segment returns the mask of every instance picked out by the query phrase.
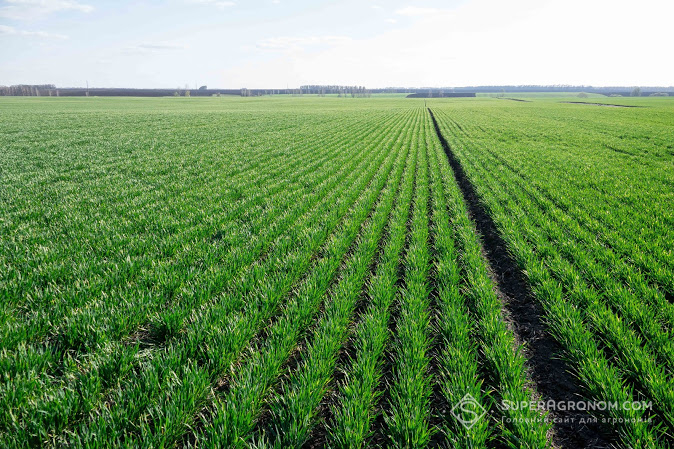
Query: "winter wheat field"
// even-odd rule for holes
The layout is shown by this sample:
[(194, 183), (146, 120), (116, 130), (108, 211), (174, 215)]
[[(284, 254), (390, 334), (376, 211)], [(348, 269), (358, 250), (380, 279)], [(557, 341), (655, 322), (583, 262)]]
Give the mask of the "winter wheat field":
[(251, 98), (5, 98), (0, 100), (0, 447), (294, 448), (435, 447), (458, 448), (672, 448), (674, 431), (674, 100), (667, 98), (556, 97), (439, 99), (300, 97)]

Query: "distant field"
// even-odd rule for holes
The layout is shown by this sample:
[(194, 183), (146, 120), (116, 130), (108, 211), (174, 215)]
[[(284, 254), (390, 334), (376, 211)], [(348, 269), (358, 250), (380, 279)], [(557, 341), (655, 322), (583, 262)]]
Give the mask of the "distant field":
[[(674, 98), (526, 96), (527, 102), (491, 98), (407, 99), (392, 95), (367, 98), (308, 97), (132, 98), (0, 98), (0, 447), (279, 447), (411, 447), (584, 447), (669, 448), (674, 432)], [(575, 101), (640, 107), (604, 107)]]

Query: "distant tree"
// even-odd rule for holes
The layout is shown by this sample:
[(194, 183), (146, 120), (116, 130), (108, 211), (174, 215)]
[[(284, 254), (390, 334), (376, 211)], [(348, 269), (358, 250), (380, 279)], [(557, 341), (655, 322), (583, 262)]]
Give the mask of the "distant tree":
[(186, 97), (190, 97), (190, 92), (189, 90), (185, 90), (184, 96)]
[(577, 96), (577, 97), (582, 98), (587, 98), (588, 96), (588, 94), (584, 92), (580, 92)]
[(174, 97), (179, 97), (180, 95), (178, 91), (174, 92)]
[(640, 87), (635, 87), (632, 91), (630, 96), (637, 97), (641, 96), (641, 91)]
[(205, 85), (201, 86), (197, 89), (200, 90), (206, 90), (207, 88), (207, 86)]

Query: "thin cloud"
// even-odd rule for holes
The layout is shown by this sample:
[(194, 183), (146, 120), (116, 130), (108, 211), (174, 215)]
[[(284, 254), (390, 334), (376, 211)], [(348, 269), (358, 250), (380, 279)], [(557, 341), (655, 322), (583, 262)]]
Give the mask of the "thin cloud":
[(332, 46), (349, 42), (353, 39), (345, 36), (311, 36), (309, 37), (275, 37), (262, 40), (257, 43), (257, 47), (266, 50), (286, 51), (291, 50), (301, 50), (309, 47), (326, 46)]
[(232, 1), (208, 0), (189, 0), (189, 3), (215, 7), (223, 10), (232, 7), (236, 5), (236, 3)]
[(61, 11), (75, 11), (83, 13), (89, 13), (95, 10), (93, 6), (69, 0), (5, 0), (5, 5), (0, 8), (0, 17), (15, 20), (31, 20), (46, 16)]
[(396, 24), (398, 21), (396, 19), (392, 18), (387, 18), (389, 19), (385, 19), (385, 22), (392, 24)]
[(412, 17), (425, 16), (432, 16), (440, 14), (445, 14), (449, 11), (445, 10), (436, 8), (427, 8), (421, 7), (410, 6), (399, 9), (394, 12), (399, 15)]
[(57, 39), (61, 40), (68, 39), (68, 36), (60, 34), (44, 32), (45, 31), (35, 31), (19, 30), (15, 28), (10, 26), (0, 25), (0, 36), (12, 36), (35, 37), (49, 39)]

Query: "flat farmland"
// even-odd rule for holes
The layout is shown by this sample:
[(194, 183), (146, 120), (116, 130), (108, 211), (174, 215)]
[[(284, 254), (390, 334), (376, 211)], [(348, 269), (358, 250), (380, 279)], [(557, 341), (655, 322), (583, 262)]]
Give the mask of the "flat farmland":
[(509, 99), (483, 97), (444, 99), (302, 97), (216, 98), (0, 98), (0, 447), (335, 448), (384, 447), (409, 448), (595, 447), (670, 448), (674, 438), (674, 102), (668, 98), (545, 97)]

